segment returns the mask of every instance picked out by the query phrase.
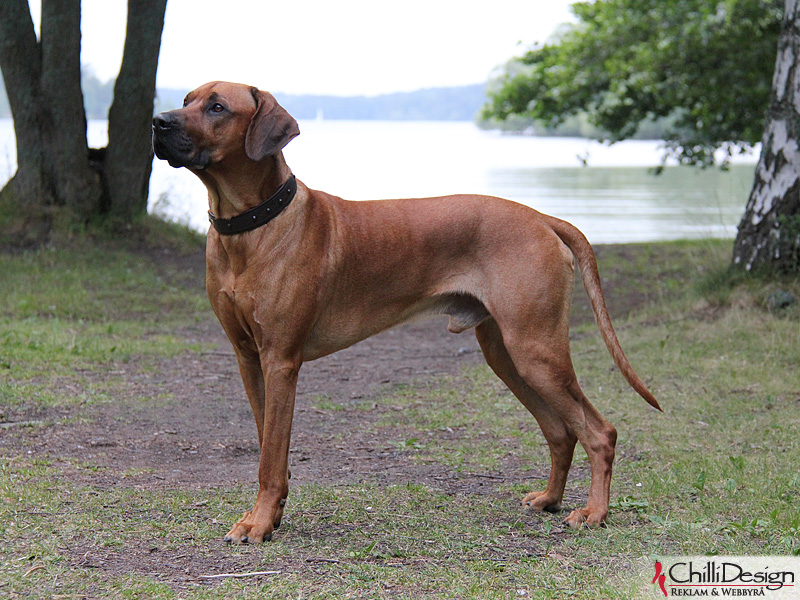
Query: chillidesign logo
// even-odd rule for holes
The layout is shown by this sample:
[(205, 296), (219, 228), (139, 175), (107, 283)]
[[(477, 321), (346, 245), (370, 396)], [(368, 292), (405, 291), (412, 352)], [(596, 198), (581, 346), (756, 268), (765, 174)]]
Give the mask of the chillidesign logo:
[(658, 583), (665, 597), (668, 595), (665, 587), (666, 575), (662, 571), (663, 567), (661, 562), (655, 562), (655, 575), (652, 581), (653, 584)]
[(652, 579), (652, 586), (658, 584), (661, 594), (654, 588), (653, 593), (664, 597), (675, 596), (697, 597), (722, 596), (749, 596), (770, 597), (776, 600), (786, 598), (798, 598), (796, 590), (796, 580), (800, 572), (800, 557), (696, 557), (671, 557), (667, 560), (659, 560), (654, 563), (655, 574)]

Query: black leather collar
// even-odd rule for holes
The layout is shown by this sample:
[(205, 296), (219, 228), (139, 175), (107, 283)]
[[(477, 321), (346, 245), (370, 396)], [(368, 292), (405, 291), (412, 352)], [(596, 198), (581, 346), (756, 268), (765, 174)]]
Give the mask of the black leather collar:
[(231, 235), (250, 231), (264, 225), (274, 218), (291, 203), (297, 193), (297, 185), (295, 176), (291, 175), (289, 179), (269, 198), (257, 206), (230, 219), (219, 218), (208, 212), (209, 220), (220, 235)]

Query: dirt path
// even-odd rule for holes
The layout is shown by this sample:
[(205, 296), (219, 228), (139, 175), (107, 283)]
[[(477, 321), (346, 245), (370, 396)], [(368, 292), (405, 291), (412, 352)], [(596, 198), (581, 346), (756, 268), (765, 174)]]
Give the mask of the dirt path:
[[(254, 482), (258, 453), (255, 427), (231, 348), (212, 313), (207, 320), (179, 334), (215, 350), (182, 355), (156, 365), (120, 364), (107, 373), (83, 373), (95, 384), (107, 379), (114, 389), (114, 401), (82, 406), (6, 416), (7, 421), (40, 420), (58, 424), (50, 427), (10, 429), (0, 440), (0, 449), (8, 453), (21, 446), (40, 456), (98, 465), (98, 471), (76, 471), (72, 476), (93, 485), (206, 486), (211, 482), (229, 483)], [(452, 479), (452, 474), (411, 463), (386, 439), (382, 439), (375, 428), (358, 425), (382, 419), (389, 408), (365, 411), (362, 407), (400, 387), (420, 388), (440, 381), (443, 376), (457, 378), (464, 367), (483, 363), (479, 348), (472, 331), (455, 336), (446, 330), (446, 316), (410, 323), (383, 333), (333, 355), (305, 364), (300, 373), (291, 452), (293, 484), (343, 482), (372, 479), (377, 482), (408, 481), (475, 487), (479, 483)], [(625, 296), (618, 296), (611, 281), (609, 297), (613, 315), (620, 315), (647, 300), (647, 295), (628, 290)], [(573, 318), (578, 322), (593, 318), (583, 291), (577, 288)], [(200, 278), (203, 272), (202, 256), (180, 260)], [(625, 246), (604, 248), (600, 252), (624, 253)], [(335, 406), (335, 410), (319, 409), (321, 400)]]
[[(95, 376), (115, 381), (114, 388), (126, 390), (110, 402), (70, 409), (54, 409), (48, 413), (26, 417), (69, 423), (74, 412), (83, 414), (79, 422), (16, 432), (15, 438), (37, 454), (56, 459), (73, 459), (102, 467), (94, 471), (76, 471), (73, 476), (93, 485), (205, 486), (214, 481), (229, 483), (254, 482), (258, 455), (255, 426), (231, 349), (217, 323), (210, 321), (184, 333), (219, 349), (180, 356), (155, 369), (134, 363), (115, 367), (115, 371)], [(303, 366), (298, 389), (292, 444), (293, 484), (308, 482), (349, 482), (362, 479), (391, 480), (409, 468), (395, 448), (375, 435), (372, 427), (359, 427), (359, 423), (378, 421), (386, 412), (363, 410), (364, 405), (400, 386), (425, 385), (444, 375), (456, 375), (464, 365), (478, 364), (481, 359), (474, 335), (452, 336), (445, 331), (446, 320), (410, 324), (382, 334), (346, 350)], [(319, 409), (320, 402), (337, 405), (336, 410)], [(420, 481), (420, 474), (408, 472), (407, 478)], [(121, 377), (126, 383), (122, 389), (117, 383)], [(137, 469), (147, 473), (130, 477)]]
[[(94, 485), (118, 485), (125, 473), (125, 485), (204, 486), (221, 479), (223, 472), (227, 483), (254, 482), (258, 455), (255, 427), (232, 350), (210, 310), (206, 320), (178, 334), (215, 350), (185, 354), (153, 366), (135, 362), (116, 365), (111, 372), (88, 372), (80, 375), (96, 384), (107, 380), (114, 389), (114, 401), (85, 406), (6, 414), (7, 421), (40, 420), (58, 425), (49, 427), (8, 429), (0, 439), (0, 450), (13, 455), (20, 446), (38, 455), (56, 459), (71, 459), (104, 467), (94, 472), (76, 472), (74, 476)], [(383, 482), (399, 479), (424, 483), (434, 477), (440, 488), (447, 475), (440, 472), (421, 473), (386, 440), (375, 434), (375, 427), (359, 427), (359, 423), (383, 418), (387, 409), (364, 411), (363, 406), (401, 386), (419, 388), (440, 381), (443, 376), (457, 378), (465, 366), (482, 364), (480, 350), (471, 330), (457, 336), (446, 331), (447, 317), (410, 323), (383, 333), (333, 355), (304, 365), (300, 374), (292, 442), (293, 483), (338, 481), (347, 482), (368, 478)], [(649, 299), (651, 295), (614, 281), (613, 274), (604, 283), (612, 315), (620, 317)], [(183, 272), (191, 273), (199, 288), (205, 271), (202, 254), (172, 259)], [(572, 321), (581, 323), (593, 318), (585, 296), (577, 281)], [(627, 261), (629, 249), (625, 246), (599, 247), (598, 255)], [(320, 410), (320, 400), (335, 405), (335, 410)], [(147, 474), (130, 477), (137, 469)]]

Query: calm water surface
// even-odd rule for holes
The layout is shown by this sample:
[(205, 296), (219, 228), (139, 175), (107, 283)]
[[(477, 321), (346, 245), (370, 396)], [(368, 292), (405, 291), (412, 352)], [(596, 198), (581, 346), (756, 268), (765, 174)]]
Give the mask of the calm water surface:
[[(649, 170), (660, 162), (659, 142), (633, 141), (607, 146), (586, 140), (567, 138), (535, 138), (480, 131), (470, 123), (310, 121), (300, 123), (301, 134), (285, 148), (286, 159), (297, 176), (308, 185), (353, 200), (396, 197), (416, 197), (465, 192), (502, 196), (566, 219), (579, 226), (593, 243), (646, 241), (709, 237), (732, 237), (750, 191), (756, 155), (749, 156), (727, 172), (671, 167), (656, 177)], [(162, 161), (155, 161), (151, 183), (150, 210), (205, 231), (207, 202), (204, 186), (188, 171), (172, 169)], [(0, 120), (0, 183), (14, 174), (15, 153), (11, 120)], [(106, 144), (106, 122), (93, 120), (89, 125), (89, 142), (96, 147)]]

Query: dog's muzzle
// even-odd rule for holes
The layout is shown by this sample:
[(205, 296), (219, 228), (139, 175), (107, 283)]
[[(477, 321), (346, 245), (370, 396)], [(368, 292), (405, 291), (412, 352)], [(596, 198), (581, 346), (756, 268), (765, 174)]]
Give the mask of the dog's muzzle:
[(197, 152), (192, 141), (184, 132), (180, 118), (172, 112), (164, 112), (154, 116), (152, 128), (152, 144), (155, 155), (160, 159), (167, 160), (171, 167), (185, 167), (196, 170), (202, 170), (210, 164), (205, 152)]

